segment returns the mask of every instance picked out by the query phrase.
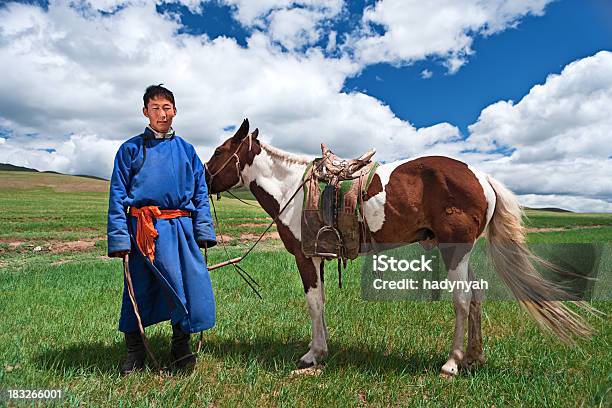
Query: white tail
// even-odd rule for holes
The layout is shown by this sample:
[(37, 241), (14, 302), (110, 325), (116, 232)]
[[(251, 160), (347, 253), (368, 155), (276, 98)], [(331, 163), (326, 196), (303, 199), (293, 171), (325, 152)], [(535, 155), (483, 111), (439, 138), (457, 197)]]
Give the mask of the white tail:
[[(489, 224), (487, 233), (489, 254), (497, 273), (509, 288), (515, 297), (541, 327), (554, 333), (565, 343), (574, 344), (574, 337), (589, 337), (594, 331), (583, 317), (568, 307), (561, 299), (568, 299), (568, 295), (558, 287), (541, 276), (533, 264), (539, 264), (551, 269), (556, 270), (555, 266), (534, 255), (527, 247), (525, 243), (525, 230), (522, 223), (523, 212), (515, 195), (499, 182), (488, 175), (487, 180), (494, 190), (497, 198), (494, 214)], [(584, 301), (572, 301), (567, 303), (572, 304), (583, 310), (591, 313), (598, 312)]]

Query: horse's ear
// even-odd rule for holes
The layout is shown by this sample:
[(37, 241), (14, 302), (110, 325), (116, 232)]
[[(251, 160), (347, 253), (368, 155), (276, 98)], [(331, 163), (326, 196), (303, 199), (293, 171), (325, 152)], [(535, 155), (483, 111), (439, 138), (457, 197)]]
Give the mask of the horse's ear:
[(258, 137), (259, 131), (257, 127), (252, 133), (251, 136), (254, 140), (255, 139)]
[(233, 137), (234, 141), (239, 142), (243, 139), (248, 135), (249, 125), (249, 123), (248, 118), (245, 118), (242, 123), (240, 127), (236, 132)]

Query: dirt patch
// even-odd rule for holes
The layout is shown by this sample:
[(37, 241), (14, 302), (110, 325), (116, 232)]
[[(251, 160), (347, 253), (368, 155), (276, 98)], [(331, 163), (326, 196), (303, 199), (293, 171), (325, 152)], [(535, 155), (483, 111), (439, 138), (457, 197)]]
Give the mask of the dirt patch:
[(101, 232), (101, 229), (92, 227), (81, 227), (77, 228), (73, 227), (67, 227), (63, 228), (60, 228), (59, 231), (79, 232)]
[[(260, 236), (262, 234), (248, 233), (243, 233), (240, 235), (240, 239), (246, 241), (257, 240)], [(263, 240), (267, 240), (271, 239), (276, 240), (280, 240), (280, 236), (278, 232), (269, 232), (265, 234), (264, 235), (262, 239)]]
[(96, 244), (96, 242), (106, 240), (106, 236), (98, 236), (100, 237), (89, 238), (85, 238), (75, 241), (61, 241), (57, 239), (36, 239), (32, 240), (18, 241), (14, 238), (6, 237), (0, 238), (0, 243), (7, 244), (8, 248), (0, 248), (0, 250), (26, 252), (30, 251), (37, 252), (41, 251), (46, 252), (72, 252), (87, 251), (93, 248)]
[(265, 223), (270, 221), (270, 218), (266, 216), (262, 216), (264, 217), (230, 217), (232, 221), (236, 222), (243, 221), (247, 222), (251, 222), (254, 220), (260, 220)]
[[(0, 248), (0, 252), (13, 252), (27, 250), (32, 250), (36, 247), (27, 241), (16, 241), (10, 238), (0, 238), (0, 243), (4, 245)], [(42, 250), (42, 246), (40, 249)]]
[(268, 223), (244, 223), (242, 224), (238, 224), (237, 227), (249, 228), (254, 227), (267, 227)]
[(563, 227), (559, 227), (539, 228), (527, 228), (525, 229), (527, 233), (542, 232), (554, 232), (567, 231), (574, 230), (589, 229), (598, 228), (602, 226), (600, 225), (593, 225), (591, 226), (579, 226), (567, 228)]
[(25, 244), (25, 242), (19, 241), (14, 241), (12, 242), (8, 242), (8, 246), (9, 250), (15, 250), (20, 246), (23, 244)]
[(13, 242), (18, 242), (14, 239), (16, 238), (6, 237), (0, 237), (0, 243), (4, 243), (9, 244)]
[(67, 260), (61, 259), (56, 261), (52, 263), (51, 262), (51, 266), (57, 266), (62, 265), (68, 263), (74, 262), (74, 260)]
[(59, 252), (79, 252), (91, 250), (100, 239), (96, 238), (97, 239), (92, 239), (72, 241), (54, 243), (49, 246), (49, 251), (56, 253)]
[(227, 234), (216, 234), (216, 239), (218, 243), (224, 242), (227, 243), (232, 241), (233, 237)]
[(50, 252), (54, 253), (67, 252), (80, 252), (92, 250), (97, 242), (106, 238), (104, 237), (96, 237), (98, 238), (85, 239), (74, 241), (55, 241), (43, 243), (40, 243), (40, 240), (30, 241), (19, 241), (9, 240), (5, 238), (0, 240), (0, 242), (8, 244), (8, 248), (5, 248), (4, 251), (29, 252)]

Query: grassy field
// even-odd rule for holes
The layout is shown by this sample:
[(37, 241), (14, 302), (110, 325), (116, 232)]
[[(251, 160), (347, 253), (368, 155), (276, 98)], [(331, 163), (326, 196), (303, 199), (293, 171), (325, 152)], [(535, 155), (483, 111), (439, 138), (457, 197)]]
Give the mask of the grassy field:
[[(122, 288), (121, 262), (106, 258), (105, 217), (107, 196), (99, 181), (88, 191), (80, 179), (56, 175), (19, 174), (18, 184), (13, 173), (0, 173), (0, 389), (41, 388), (63, 389), (65, 405), (124, 406), (442, 406), (608, 406), (612, 405), (612, 330), (609, 317), (591, 320), (599, 334), (572, 349), (541, 333), (514, 302), (491, 301), (484, 304), (483, 331), (487, 364), (472, 372), (463, 372), (450, 383), (437, 375), (447, 356), (453, 329), (453, 312), (450, 302), (367, 302), (360, 298), (359, 261), (352, 262), (344, 276), (344, 289), (338, 289), (333, 267), (328, 273), (326, 313), (330, 337), (330, 355), (319, 375), (295, 376), (290, 373), (310, 342), (310, 322), (297, 269), (291, 257), (280, 246), (273, 233), (243, 265), (262, 284), (264, 300), (259, 300), (229, 267), (211, 272), (218, 305), (218, 325), (205, 334), (205, 344), (194, 373), (187, 376), (159, 376), (149, 371), (124, 378), (118, 376), (118, 366), (125, 352), (117, 324)], [(612, 243), (612, 214), (581, 214), (529, 211), (530, 243), (565, 242)], [(241, 254), (268, 223), (265, 212), (225, 197), (216, 204), (232, 257)], [(157, 355), (167, 364), (171, 330), (167, 322), (147, 330)], [(219, 246), (211, 251), (211, 264), (226, 258)], [(610, 302), (599, 302), (595, 305), (610, 316), (612, 309)]]

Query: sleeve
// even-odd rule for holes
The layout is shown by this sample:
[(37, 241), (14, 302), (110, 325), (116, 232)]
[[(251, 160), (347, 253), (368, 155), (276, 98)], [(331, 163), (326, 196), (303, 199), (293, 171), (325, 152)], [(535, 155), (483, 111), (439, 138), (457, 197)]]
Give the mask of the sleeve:
[(121, 251), (130, 251), (131, 245), (128, 229), (126, 210), (124, 204), (127, 197), (130, 181), (130, 174), (131, 158), (128, 149), (123, 145), (116, 154), (110, 185), (107, 230), (108, 254)]
[(202, 246), (206, 243), (209, 248), (217, 244), (213, 223), (210, 211), (210, 206), (208, 196), (208, 192), (205, 175), (205, 169), (195, 150), (193, 152), (194, 156), (193, 160), (194, 176), (195, 185), (194, 186), (194, 195), (192, 200), (196, 210), (192, 214), (194, 229), (194, 234), (197, 242)]

